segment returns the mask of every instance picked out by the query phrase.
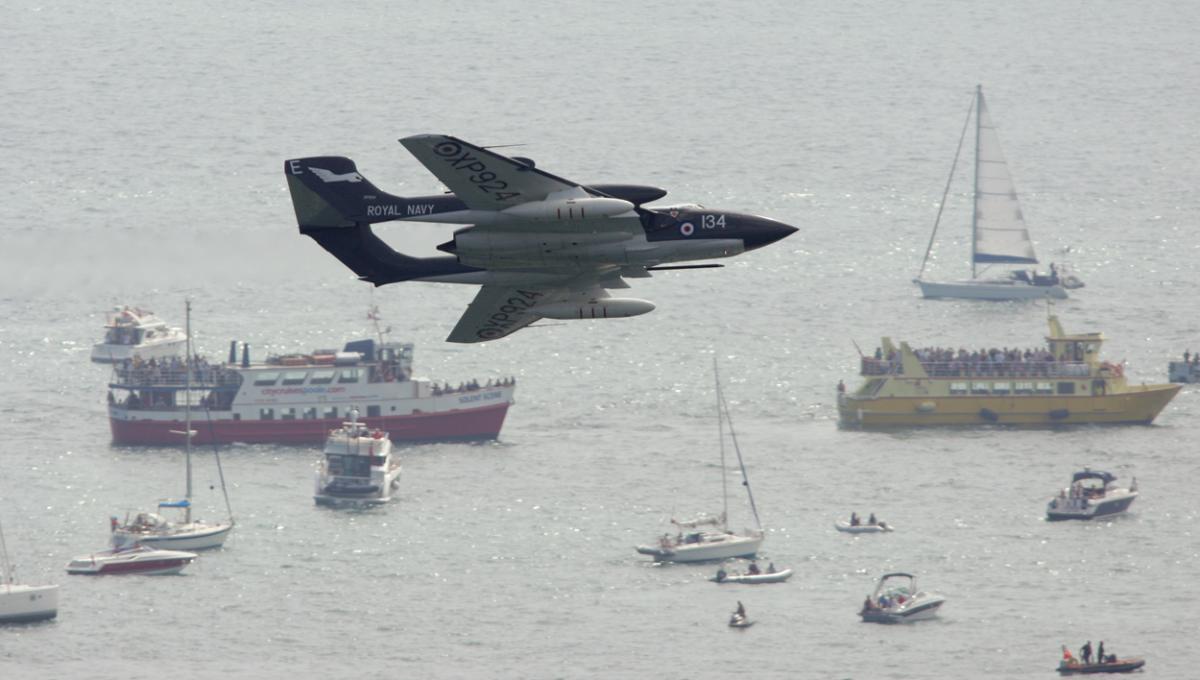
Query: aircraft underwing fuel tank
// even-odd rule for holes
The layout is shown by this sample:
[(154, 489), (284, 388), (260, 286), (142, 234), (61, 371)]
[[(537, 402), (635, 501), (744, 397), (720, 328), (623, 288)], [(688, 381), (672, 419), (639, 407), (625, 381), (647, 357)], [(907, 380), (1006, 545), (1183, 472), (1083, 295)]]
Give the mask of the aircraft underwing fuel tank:
[(635, 298), (605, 298), (585, 303), (576, 303), (564, 302), (537, 305), (533, 310), (539, 315), (548, 318), (560, 320), (614, 318), (632, 317), (648, 313), (654, 309), (655, 305), (649, 301)]

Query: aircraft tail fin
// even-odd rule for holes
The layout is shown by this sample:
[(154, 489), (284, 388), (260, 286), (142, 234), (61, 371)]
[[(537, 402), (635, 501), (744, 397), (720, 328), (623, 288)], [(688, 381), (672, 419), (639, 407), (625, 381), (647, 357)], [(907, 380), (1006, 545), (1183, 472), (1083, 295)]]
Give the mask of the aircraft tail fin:
[(395, 219), (407, 203), (406, 199), (383, 192), (359, 173), (355, 164), (350, 158), (326, 156), (285, 160), (284, 169), (301, 233), (308, 233), (309, 228), (353, 227), (358, 223), (366, 223)]

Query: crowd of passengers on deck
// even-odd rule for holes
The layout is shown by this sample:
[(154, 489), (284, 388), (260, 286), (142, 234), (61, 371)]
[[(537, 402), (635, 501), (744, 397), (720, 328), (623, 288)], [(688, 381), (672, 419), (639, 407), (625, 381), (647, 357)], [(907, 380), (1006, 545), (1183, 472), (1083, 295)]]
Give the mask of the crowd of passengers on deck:
[[(184, 385), (187, 381), (187, 367), (185, 359), (175, 356), (143, 361), (138, 355), (130, 359), (125, 359), (115, 367), (121, 382), (128, 384), (140, 384)], [(222, 365), (211, 365), (203, 357), (196, 355), (191, 363), (192, 370), (191, 381), (196, 384), (237, 384), (237, 373)]]
[(468, 381), (464, 383), (459, 383), (457, 388), (452, 387), (448, 382), (440, 386), (434, 383), (432, 390), (434, 396), (485, 389), (489, 389), (495, 387), (507, 387), (515, 384), (515, 377), (494, 380), (490, 379), (483, 386), (476, 380)]
[[(1059, 362), (1046, 348), (1024, 349), (998, 348), (975, 350), (929, 347), (913, 351), (928, 375), (940, 377), (1022, 377), (1087, 375), (1089, 371), (1087, 365), (1077, 362)], [(862, 357), (862, 375), (903, 374), (899, 352), (892, 350), (885, 357), (882, 348), (876, 348), (874, 357)]]

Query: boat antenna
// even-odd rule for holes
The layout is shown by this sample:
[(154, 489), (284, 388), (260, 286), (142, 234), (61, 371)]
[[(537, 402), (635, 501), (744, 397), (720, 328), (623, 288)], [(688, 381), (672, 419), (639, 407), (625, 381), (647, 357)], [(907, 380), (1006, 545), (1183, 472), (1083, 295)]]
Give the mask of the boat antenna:
[(726, 472), (726, 466), (722, 404), (722, 399), (717, 358), (714, 354), (713, 362), (714, 370), (714, 377), (716, 388), (719, 444), (720, 452), (720, 462), (723, 506), (721, 518), (724, 528), (728, 532), (728, 498)]
[(865, 355), (855, 340), (851, 339), (852, 344), (853, 344), (860, 356), (860, 358), (865, 358)]
[(3, 557), (3, 573), (0, 573), (0, 578), (6, 587), (6, 590), (11, 590), (11, 585), (14, 579), (11, 566), (9, 561), (6, 544), (3, 533), (2, 526), (0, 524), (0, 553)]
[(934, 226), (917, 279), (920, 280), (927, 265), (934, 243), (940, 221), (964, 141), (966, 132), (977, 100), (973, 97), (964, 123), (950, 172), (937, 213)]

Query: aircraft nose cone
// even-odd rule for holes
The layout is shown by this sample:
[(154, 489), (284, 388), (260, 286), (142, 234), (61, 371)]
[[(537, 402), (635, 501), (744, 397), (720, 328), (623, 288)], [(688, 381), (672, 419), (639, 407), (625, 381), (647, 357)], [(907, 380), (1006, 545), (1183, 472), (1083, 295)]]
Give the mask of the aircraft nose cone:
[(796, 228), (778, 221), (767, 218), (755, 217), (751, 223), (746, 227), (743, 239), (745, 249), (750, 250), (766, 246), (784, 238), (796, 232)]

